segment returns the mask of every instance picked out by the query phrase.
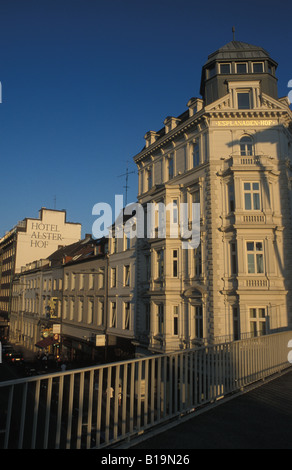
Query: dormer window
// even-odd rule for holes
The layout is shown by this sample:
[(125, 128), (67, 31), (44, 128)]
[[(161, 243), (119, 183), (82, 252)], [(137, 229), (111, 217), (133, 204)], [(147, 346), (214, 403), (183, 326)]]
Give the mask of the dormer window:
[(253, 72), (256, 73), (262, 73), (264, 71), (264, 67), (262, 62), (256, 62), (258, 63), (253, 63)]
[(247, 72), (247, 63), (237, 63), (236, 66), (236, 73), (239, 74), (246, 74)]
[(238, 110), (239, 109), (243, 109), (241, 110), (247, 109), (251, 109), (251, 99), (250, 92), (248, 91), (241, 91), (237, 93)]
[(228, 64), (220, 64), (220, 73), (223, 74), (230, 74), (231, 72), (231, 64), (227, 63)]
[(210, 66), (208, 70), (208, 78), (213, 78), (211, 77), (215, 76), (216, 72), (216, 68), (215, 64), (214, 64)]

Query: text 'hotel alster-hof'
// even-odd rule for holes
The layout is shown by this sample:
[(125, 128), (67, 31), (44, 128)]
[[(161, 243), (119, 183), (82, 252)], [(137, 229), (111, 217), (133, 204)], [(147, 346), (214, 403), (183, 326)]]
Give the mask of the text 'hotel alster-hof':
[[(180, 203), (200, 202), (200, 245), (195, 249), (182, 249), (182, 238), (162, 237), (138, 239), (136, 327), (137, 351), (165, 352), (198, 345), (203, 340), (216, 342), (272, 333), (291, 327), (292, 240), (291, 235), (292, 116), (288, 98), (278, 98), (276, 71), (277, 64), (263, 48), (233, 40), (209, 56), (202, 70), (201, 87), (201, 99), (191, 98), (187, 104), (187, 110), (178, 117), (167, 117), (161, 130), (147, 132), (145, 148), (133, 158), (139, 170), (139, 184), (138, 201), (144, 208), (149, 203), (174, 204), (179, 212)], [(167, 217), (177, 218), (178, 214), (167, 210)]]

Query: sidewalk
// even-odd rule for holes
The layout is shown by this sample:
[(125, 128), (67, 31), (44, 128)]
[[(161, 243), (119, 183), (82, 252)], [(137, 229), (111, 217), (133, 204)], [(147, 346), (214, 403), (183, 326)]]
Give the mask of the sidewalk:
[(228, 401), (223, 400), (218, 402), (218, 405), (196, 416), (183, 420), (176, 425), (159, 433), (151, 432), (148, 438), (143, 437), (138, 441), (130, 443), (128, 448), (135, 449), (169, 449), (173, 451), (179, 449), (292, 449), (292, 370), (290, 369), (270, 380), (263, 381), (260, 386), (236, 396)]

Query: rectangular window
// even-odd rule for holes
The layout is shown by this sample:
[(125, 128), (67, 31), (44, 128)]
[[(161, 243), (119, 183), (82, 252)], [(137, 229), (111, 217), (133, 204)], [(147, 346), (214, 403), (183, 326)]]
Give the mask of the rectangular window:
[(116, 287), (116, 268), (111, 268), (111, 286), (112, 288)]
[(164, 306), (163, 304), (159, 304), (158, 307), (158, 332), (159, 334), (163, 334), (164, 332)]
[(177, 224), (178, 222), (178, 200), (176, 199), (175, 198), (172, 202), (172, 222), (173, 224)]
[(230, 74), (231, 72), (231, 64), (227, 63), (229, 64), (220, 64), (220, 73), (223, 74)]
[(249, 92), (239, 92), (237, 93), (238, 105), (238, 109), (251, 109), (250, 94)]
[(203, 317), (202, 306), (195, 306), (195, 319), (194, 317), (195, 323), (195, 337), (199, 339), (203, 339)]
[(228, 185), (228, 190), (229, 208), (229, 212), (234, 212), (235, 210), (235, 201), (234, 184), (232, 183)]
[(130, 285), (130, 266), (128, 265), (127, 264), (124, 268), (124, 285), (125, 287), (129, 287)]
[(82, 322), (83, 320), (84, 303), (84, 299), (83, 298), (79, 298), (78, 307), (78, 322)]
[(178, 326), (179, 310), (179, 306), (174, 306), (173, 309), (173, 335), (176, 336), (179, 334), (178, 331)]
[(116, 302), (111, 302), (111, 321), (110, 323), (111, 327), (116, 328), (117, 324), (116, 309)]
[(73, 273), (71, 273), (71, 290), (74, 290), (75, 289), (76, 275)]
[(168, 160), (168, 179), (172, 179), (174, 176), (174, 161), (173, 157), (170, 157)]
[(240, 339), (240, 332), (239, 315), (239, 311), (238, 307), (233, 307), (232, 311), (233, 317), (233, 331), (234, 341), (236, 341)]
[(67, 318), (68, 312), (68, 299), (66, 298), (64, 298), (63, 314), (65, 320)]
[(84, 274), (80, 274), (79, 281), (79, 287), (80, 289), (84, 289), (84, 276), (85, 276)]
[(147, 172), (147, 179), (148, 185), (148, 189), (149, 191), (152, 187), (152, 169), (149, 169)]
[(193, 146), (193, 166), (194, 168), (198, 166), (200, 163), (200, 159), (199, 144), (197, 143), (196, 142)]
[(130, 328), (130, 304), (129, 302), (125, 302), (124, 305), (124, 329), (129, 330)]
[(237, 249), (236, 242), (231, 242), (230, 245), (231, 266), (231, 273), (232, 275), (237, 274)]
[(99, 289), (104, 289), (105, 285), (105, 269), (106, 268), (102, 267), (99, 269), (98, 282)]
[(93, 322), (94, 304), (94, 303), (93, 299), (89, 299), (88, 302), (88, 307), (87, 322), (88, 324), (92, 324)]
[(173, 277), (178, 277), (178, 250), (173, 250)]
[(210, 66), (208, 70), (208, 78), (213, 78), (211, 77), (215, 76), (216, 72), (216, 65), (214, 64)]
[(70, 300), (70, 320), (73, 320), (74, 316), (75, 304), (75, 299), (72, 297)]
[(98, 303), (98, 315), (97, 324), (100, 325), (104, 325), (104, 300), (99, 300)]
[(201, 242), (200, 245), (196, 248), (194, 250), (194, 276), (197, 277), (201, 276), (202, 272), (202, 267), (201, 248)]
[(240, 141), (240, 155), (243, 156), (251, 156), (253, 153), (253, 143), (251, 138), (247, 136), (244, 136)]
[(159, 250), (158, 252), (157, 250), (157, 272), (158, 278), (159, 278), (163, 277), (164, 273), (164, 252), (163, 250)]
[(261, 242), (247, 242), (247, 255), (248, 273), (251, 274), (263, 274), (264, 272), (264, 260), (263, 243)]
[(67, 273), (65, 274), (64, 289), (68, 289), (69, 285), (69, 273)]
[(261, 307), (259, 308), (251, 308), (249, 309), (250, 313), (250, 328), (251, 336), (253, 337), (262, 336), (267, 334), (266, 327), (266, 309)]
[(244, 196), (245, 210), (260, 210), (260, 183), (258, 182), (248, 182), (244, 183)]
[(94, 287), (94, 274), (89, 274), (89, 289), (93, 289)]
[(111, 240), (112, 251), (110, 252), (114, 253), (117, 253), (117, 239), (114, 237), (112, 237)]
[(240, 63), (236, 64), (236, 73), (239, 74), (246, 74), (247, 72), (247, 64), (245, 63)]
[(188, 170), (187, 155), (187, 150), (185, 146), (183, 150), (184, 152), (184, 168), (186, 172)]
[(259, 63), (253, 63), (253, 72), (256, 73), (262, 73), (264, 70), (263, 63), (261, 62), (257, 62)]
[(129, 250), (131, 247), (131, 240), (129, 232), (128, 235), (126, 232), (125, 237), (125, 244), (126, 250)]

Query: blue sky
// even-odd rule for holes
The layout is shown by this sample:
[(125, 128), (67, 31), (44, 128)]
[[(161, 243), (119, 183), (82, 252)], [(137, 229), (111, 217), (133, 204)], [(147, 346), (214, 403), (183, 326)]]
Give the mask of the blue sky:
[[(0, 0), (0, 79), (2, 86), (2, 102), (0, 106), (0, 151), (1, 171), (0, 236), (25, 217), (37, 217), (40, 207), (54, 208), (56, 199), (56, 209), (67, 209), (67, 220), (82, 223), (82, 234), (90, 233), (96, 216), (92, 216), (92, 207), (99, 202), (114, 203), (114, 195), (124, 193), (125, 178), (119, 176), (125, 173), (127, 164), (130, 172), (136, 170), (133, 158), (144, 146), (144, 136), (147, 131), (160, 129), (166, 116), (175, 116), (185, 111), (188, 100), (195, 96), (199, 97), (201, 69), (210, 53), (232, 40), (232, 25), (236, 27), (236, 39), (264, 47), (278, 63), (279, 96), (288, 96), (287, 84), (292, 77), (292, 31), (291, 27), (292, 7), (288, 1), (246, 1), (242, 3), (227, 0), (223, 3), (215, 1), (201, 2), (186, 0), (105, 0)], [(136, 173), (129, 176), (128, 203), (136, 200), (138, 183)]]

